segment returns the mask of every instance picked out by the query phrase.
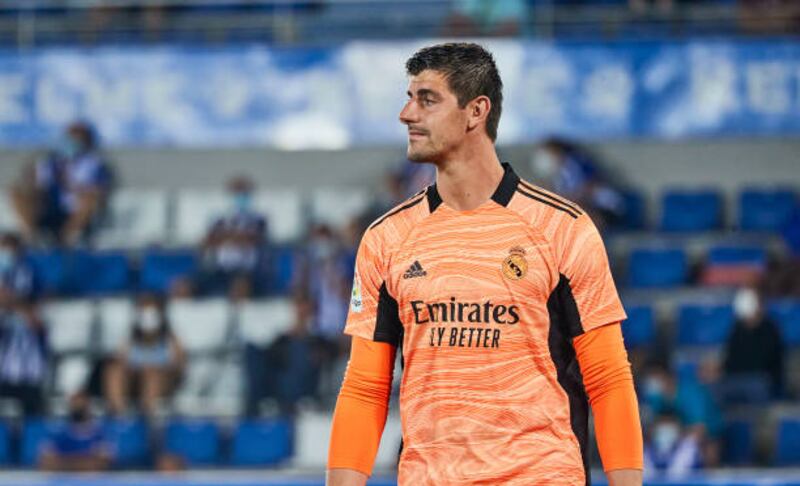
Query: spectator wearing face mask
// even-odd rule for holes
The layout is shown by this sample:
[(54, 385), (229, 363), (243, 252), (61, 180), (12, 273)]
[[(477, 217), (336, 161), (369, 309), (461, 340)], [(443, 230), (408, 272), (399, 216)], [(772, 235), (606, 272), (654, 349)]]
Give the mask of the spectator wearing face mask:
[(113, 447), (104, 433), (102, 426), (99, 421), (93, 418), (90, 413), (88, 397), (83, 392), (70, 397), (68, 421), (45, 440), (39, 452), (39, 468), (48, 471), (65, 471), (82, 472), (103, 471), (110, 468), (114, 455)]
[(206, 295), (226, 294), (234, 299), (247, 298), (261, 293), (260, 276), (264, 264), (267, 241), (267, 219), (253, 208), (253, 198), (254, 184), (249, 178), (238, 177), (231, 180), (228, 185), (232, 208), (230, 212), (216, 220), (209, 229), (201, 246), (202, 270), (198, 280), (199, 292)]
[(15, 233), (5, 233), (0, 236), (0, 301), (19, 299), (28, 300), (36, 296), (36, 285), (33, 267), (27, 259), (22, 242)]
[(162, 399), (173, 391), (180, 380), (185, 363), (185, 354), (180, 344), (170, 330), (163, 301), (154, 295), (146, 295), (139, 298), (137, 305), (137, 316), (130, 339), (122, 348), (115, 359), (107, 365), (104, 375), (104, 386), (106, 398), (113, 413), (123, 414), (129, 409), (128, 398), (131, 394), (137, 398), (142, 411), (148, 415), (153, 415)]
[(43, 387), (48, 374), (49, 349), (45, 325), (39, 316), (35, 301), (17, 298), (8, 300), (0, 306), (0, 395), (17, 401), (24, 416), (42, 416), (46, 410), (43, 394)]
[(765, 399), (774, 399), (782, 397), (784, 392), (785, 348), (781, 334), (776, 325), (766, 317), (761, 298), (757, 290), (752, 288), (744, 288), (739, 290), (735, 296), (733, 305), (736, 318), (736, 323), (728, 339), (725, 350), (724, 369), (725, 394), (728, 401), (761, 401)]
[(100, 153), (96, 134), (91, 126), (81, 121), (70, 125), (58, 146), (43, 158), (37, 161), (25, 171), (21, 180), (12, 190), (12, 202), (22, 226), (23, 235), (30, 241), (43, 238), (49, 241), (62, 244), (75, 244), (89, 237), (93, 227), (98, 221), (105, 207), (111, 190), (112, 178), (110, 168)]
[(645, 475), (653, 476), (657, 473), (672, 479), (684, 477), (702, 467), (700, 443), (696, 434), (683, 426), (677, 414), (673, 410), (665, 409), (657, 415), (653, 424), (646, 435), (644, 453)]

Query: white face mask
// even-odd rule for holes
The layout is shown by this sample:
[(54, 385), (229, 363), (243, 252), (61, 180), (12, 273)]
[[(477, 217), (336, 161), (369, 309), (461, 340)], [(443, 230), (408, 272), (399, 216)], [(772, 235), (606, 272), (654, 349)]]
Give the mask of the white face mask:
[(139, 316), (138, 327), (143, 331), (148, 333), (156, 331), (161, 326), (161, 319), (160, 314), (157, 309), (150, 307), (141, 310)]
[(654, 446), (659, 452), (664, 453), (672, 449), (679, 438), (680, 432), (679, 426), (673, 423), (661, 423), (654, 428), (653, 438)]
[(530, 163), (531, 169), (536, 178), (545, 179), (551, 179), (556, 174), (558, 167), (558, 161), (551, 151), (543, 149), (537, 149), (531, 158)]
[(742, 289), (737, 292), (733, 302), (734, 312), (739, 319), (746, 320), (753, 319), (757, 315), (759, 308), (759, 299), (754, 289), (747, 289)]

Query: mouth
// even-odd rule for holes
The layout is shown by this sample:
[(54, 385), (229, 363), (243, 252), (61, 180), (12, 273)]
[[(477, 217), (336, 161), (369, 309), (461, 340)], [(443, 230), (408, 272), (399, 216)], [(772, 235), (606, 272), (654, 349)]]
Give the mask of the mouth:
[(423, 138), (427, 136), (427, 132), (422, 131), (418, 130), (410, 130), (409, 129), (408, 134), (409, 139), (418, 139)]

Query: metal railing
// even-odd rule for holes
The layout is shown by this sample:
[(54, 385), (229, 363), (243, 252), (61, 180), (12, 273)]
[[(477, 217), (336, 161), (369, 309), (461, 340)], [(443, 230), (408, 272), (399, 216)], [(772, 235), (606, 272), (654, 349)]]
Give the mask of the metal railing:
[[(115, 43), (182, 42), (194, 44), (222, 44), (232, 42), (265, 42), (279, 44), (325, 45), (355, 39), (393, 39), (465, 34), (476, 35), (474, 31), (466, 33), (447, 27), (453, 1), (445, 0), (329, 0), (324, 1), (256, 0), (24, 0), (0, 3), (0, 45), (22, 49), (51, 44), (93, 45)], [(542, 2), (530, 7), (525, 18), (518, 19), (518, 35), (526, 37), (567, 39), (578, 38), (611, 39), (654, 36), (679, 38), (691, 35), (720, 34), (795, 34), (800, 20), (800, 5), (772, 9), (753, 13), (730, 5), (684, 4), (668, 12), (637, 13), (622, 5), (592, 5), (564, 7)]]

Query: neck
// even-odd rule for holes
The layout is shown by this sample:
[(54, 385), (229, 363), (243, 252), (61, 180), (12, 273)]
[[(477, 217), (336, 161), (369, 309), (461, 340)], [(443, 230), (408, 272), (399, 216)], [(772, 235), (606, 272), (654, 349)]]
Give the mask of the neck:
[(503, 176), (504, 171), (497, 156), (493, 143), (487, 138), (471, 146), (466, 145), (456, 153), (446, 159), (436, 163), (437, 169), (437, 188), (442, 201), (452, 208), (459, 211), (467, 211), (477, 208), (489, 199), (498, 187)]

